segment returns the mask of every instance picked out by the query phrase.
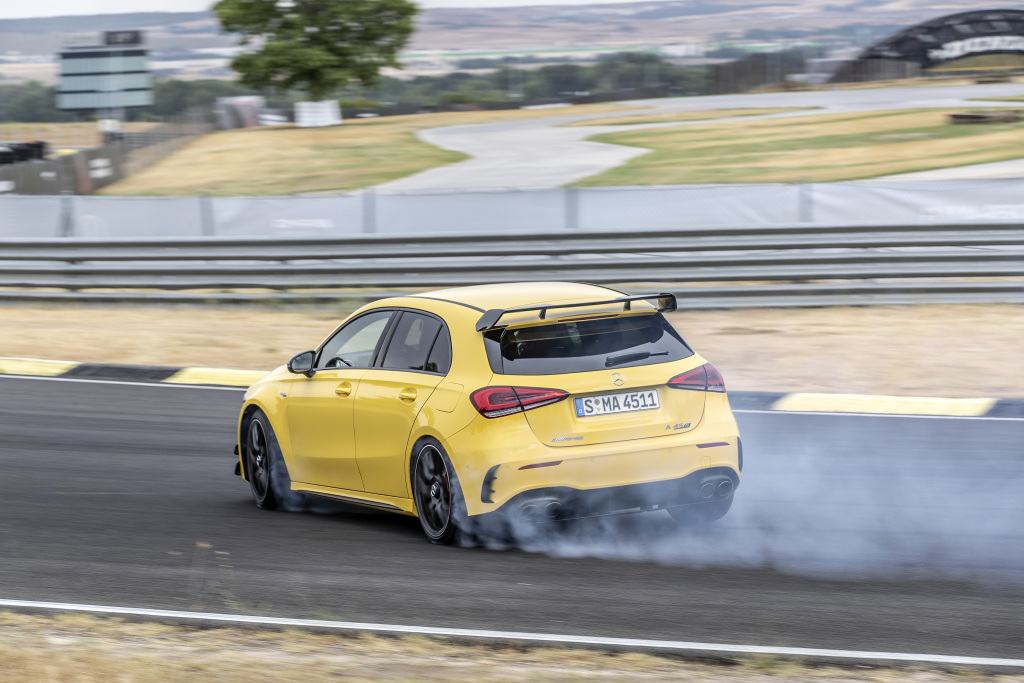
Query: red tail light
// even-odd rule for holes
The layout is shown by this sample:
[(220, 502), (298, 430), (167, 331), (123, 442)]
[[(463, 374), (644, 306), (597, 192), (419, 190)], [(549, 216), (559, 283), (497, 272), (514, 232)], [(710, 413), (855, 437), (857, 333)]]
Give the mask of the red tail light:
[(567, 398), (570, 394), (564, 390), (540, 388), (499, 386), (482, 388), (471, 394), (470, 399), (475, 408), (486, 418), (495, 418), (536, 408), (558, 402)]
[(699, 367), (676, 376), (669, 380), (668, 386), (673, 388), (700, 391), (726, 393), (723, 377), (716, 367), (709, 363)]

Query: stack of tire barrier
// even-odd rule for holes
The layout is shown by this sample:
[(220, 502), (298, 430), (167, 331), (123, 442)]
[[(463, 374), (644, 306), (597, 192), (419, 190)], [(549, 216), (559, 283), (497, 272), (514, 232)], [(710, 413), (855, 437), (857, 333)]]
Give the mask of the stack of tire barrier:
[(41, 141), (33, 142), (0, 142), (0, 165), (13, 164), (33, 160), (43, 160), (47, 158), (49, 147), (48, 143)]

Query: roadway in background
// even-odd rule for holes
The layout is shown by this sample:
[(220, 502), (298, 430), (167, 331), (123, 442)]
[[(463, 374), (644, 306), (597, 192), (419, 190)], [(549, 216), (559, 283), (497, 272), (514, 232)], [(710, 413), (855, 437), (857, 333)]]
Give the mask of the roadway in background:
[(525, 551), (448, 548), (427, 544), (415, 519), (335, 506), (311, 514), (257, 511), (243, 480), (231, 474), (233, 431), (242, 391), (11, 378), (0, 378), (0, 462), (5, 490), (0, 502), (0, 583), (4, 598), (437, 626), (769, 645), (1019, 657), (1024, 637), (1024, 507), (1019, 492), (1024, 479), (1024, 421), (739, 413), (746, 454), (745, 478), (730, 516), (705, 533), (681, 532), (661, 513), (570, 526), (555, 537), (534, 539)]
[[(379, 190), (391, 192), (441, 192), (494, 189), (543, 189), (564, 186), (623, 164), (648, 150), (585, 140), (593, 135), (655, 127), (702, 124), (707, 121), (607, 126), (559, 127), (563, 123), (614, 116), (741, 108), (813, 107), (820, 108), (758, 117), (741, 117), (745, 120), (900, 109), (979, 107), (988, 106), (1019, 107), (1021, 103), (972, 101), (978, 99), (1024, 95), (1024, 84), (990, 84), (986, 85), (826, 90), (802, 92), (747, 94), (657, 99), (627, 102), (622, 112), (558, 117), (558, 109), (552, 109), (552, 117), (436, 128), (420, 131), (416, 134), (427, 143), (474, 157), (455, 164), (431, 169), (377, 186)], [(644, 108), (629, 111), (629, 104)], [(990, 177), (976, 173), (970, 177)]]

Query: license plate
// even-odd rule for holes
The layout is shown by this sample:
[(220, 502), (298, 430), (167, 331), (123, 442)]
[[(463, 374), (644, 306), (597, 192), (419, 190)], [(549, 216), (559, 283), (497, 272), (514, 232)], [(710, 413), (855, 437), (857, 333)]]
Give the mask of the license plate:
[(656, 409), (660, 408), (657, 390), (627, 392), (582, 398), (575, 398), (575, 405), (577, 417), (585, 417)]

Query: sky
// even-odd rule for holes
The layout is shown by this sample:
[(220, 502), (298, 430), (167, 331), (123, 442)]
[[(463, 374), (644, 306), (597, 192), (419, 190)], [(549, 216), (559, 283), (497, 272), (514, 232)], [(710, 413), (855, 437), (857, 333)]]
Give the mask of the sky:
[[(215, 0), (122, 0), (33, 0), (29, 2), (21, 0), (0, 0), (0, 19), (50, 16), (76, 14), (102, 14), (147, 11), (195, 11), (207, 9)], [(515, 5), (555, 5), (594, 4), (598, 2), (633, 2), (642, 0), (414, 0), (422, 7), (497, 7)]]

